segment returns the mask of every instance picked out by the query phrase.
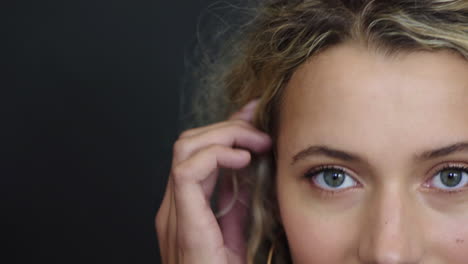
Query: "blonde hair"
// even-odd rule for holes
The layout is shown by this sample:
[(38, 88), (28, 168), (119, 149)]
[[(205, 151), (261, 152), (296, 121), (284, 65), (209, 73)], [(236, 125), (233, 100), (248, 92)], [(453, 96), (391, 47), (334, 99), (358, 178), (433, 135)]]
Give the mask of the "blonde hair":
[[(368, 48), (388, 56), (404, 52), (450, 50), (468, 60), (468, 0), (462, 0), (265, 0), (243, 8), (236, 8), (238, 17), (246, 18), (237, 21), (236, 31), (226, 31), (231, 37), (222, 40), (215, 38), (213, 42), (222, 47), (210, 56), (206, 56), (207, 49), (202, 46), (200, 59), (203, 65), (197, 67), (195, 78), (198, 82), (197, 95), (194, 105), (195, 115), (211, 122), (226, 118), (230, 113), (254, 98), (260, 98), (254, 125), (270, 134), (275, 140), (278, 113), (284, 88), (295, 70), (307, 60), (322, 51), (332, 46), (347, 42), (356, 42)], [(256, 170), (249, 184), (252, 190), (251, 220), (248, 232), (248, 263), (266, 263), (268, 250), (274, 243), (276, 249), (273, 263), (291, 263), (285, 235), (280, 224), (274, 191), (275, 165), (271, 156), (257, 159), (253, 165)], [(218, 37), (226, 35), (220, 34), (212, 34)], [(212, 117), (206, 113), (215, 113)]]

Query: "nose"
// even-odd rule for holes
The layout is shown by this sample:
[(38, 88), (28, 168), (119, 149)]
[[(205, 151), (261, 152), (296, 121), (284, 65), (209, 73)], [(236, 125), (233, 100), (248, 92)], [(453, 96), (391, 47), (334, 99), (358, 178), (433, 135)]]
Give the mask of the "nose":
[(421, 228), (418, 224), (418, 216), (417, 209), (409, 194), (404, 194), (399, 187), (390, 187), (387, 189), (375, 194), (364, 214), (366, 219), (363, 223), (358, 251), (360, 263), (371, 264), (416, 264), (420, 263), (423, 256), (424, 248), (422, 244), (422, 238)]

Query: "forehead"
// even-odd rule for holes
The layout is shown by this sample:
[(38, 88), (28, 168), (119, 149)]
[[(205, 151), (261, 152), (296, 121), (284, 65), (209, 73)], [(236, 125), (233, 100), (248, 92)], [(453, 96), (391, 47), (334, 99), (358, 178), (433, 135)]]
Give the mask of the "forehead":
[[(279, 147), (284, 147), (282, 151), (292, 152), (311, 144), (329, 144), (333, 146), (341, 146), (357, 151), (364, 149), (370, 154), (379, 155), (382, 149), (400, 147), (402, 152), (451, 143), (455, 140), (468, 138), (468, 62), (461, 57), (447, 51), (433, 52), (416, 52), (398, 55), (390, 58), (354, 45), (348, 44), (333, 47), (304, 63), (293, 75), (286, 88), (281, 106), (278, 136)], [(281, 143), (287, 141), (287, 146)]]

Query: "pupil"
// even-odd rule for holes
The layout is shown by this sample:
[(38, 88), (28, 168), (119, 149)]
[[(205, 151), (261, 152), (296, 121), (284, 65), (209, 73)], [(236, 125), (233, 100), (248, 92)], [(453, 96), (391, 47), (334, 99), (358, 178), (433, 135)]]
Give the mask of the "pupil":
[(332, 169), (325, 172), (324, 173), (324, 179), (327, 184), (328, 185), (332, 187), (338, 187), (343, 184), (345, 178), (344, 175), (345, 174), (341, 171), (336, 169)]
[(449, 187), (453, 187), (458, 185), (461, 182), (462, 178), (462, 174), (460, 170), (455, 170), (451, 169), (453, 170), (446, 170), (441, 173), (441, 182), (445, 185)]

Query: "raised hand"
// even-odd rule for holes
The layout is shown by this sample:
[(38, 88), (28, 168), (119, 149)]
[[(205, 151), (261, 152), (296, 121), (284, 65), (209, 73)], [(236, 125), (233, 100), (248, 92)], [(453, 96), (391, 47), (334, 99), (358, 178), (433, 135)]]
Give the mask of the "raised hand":
[[(185, 131), (180, 136), (174, 145), (173, 159), (170, 176), (163, 201), (156, 217), (156, 227), (163, 264), (246, 264), (246, 242), (243, 232), (248, 209), (244, 204), (237, 202), (228, 213), (217, 220), (210, 206), (210, 199), (217, 181), (220, 168), (239, 169), (245, 168), (251, 162), (251, 152), (262, 153), (269, 150), (271, 146), (271, 140), (269, 136), (253, 127), (251, 123), (257, 103), (252, 101), (230, 117), (227, 121)], [(222, 208), (232, 200), (233, 192), (226, 180), (221, 184), (219, 201)], [(241, 200), (249, 195), (241, 188), (239, 192)]]

